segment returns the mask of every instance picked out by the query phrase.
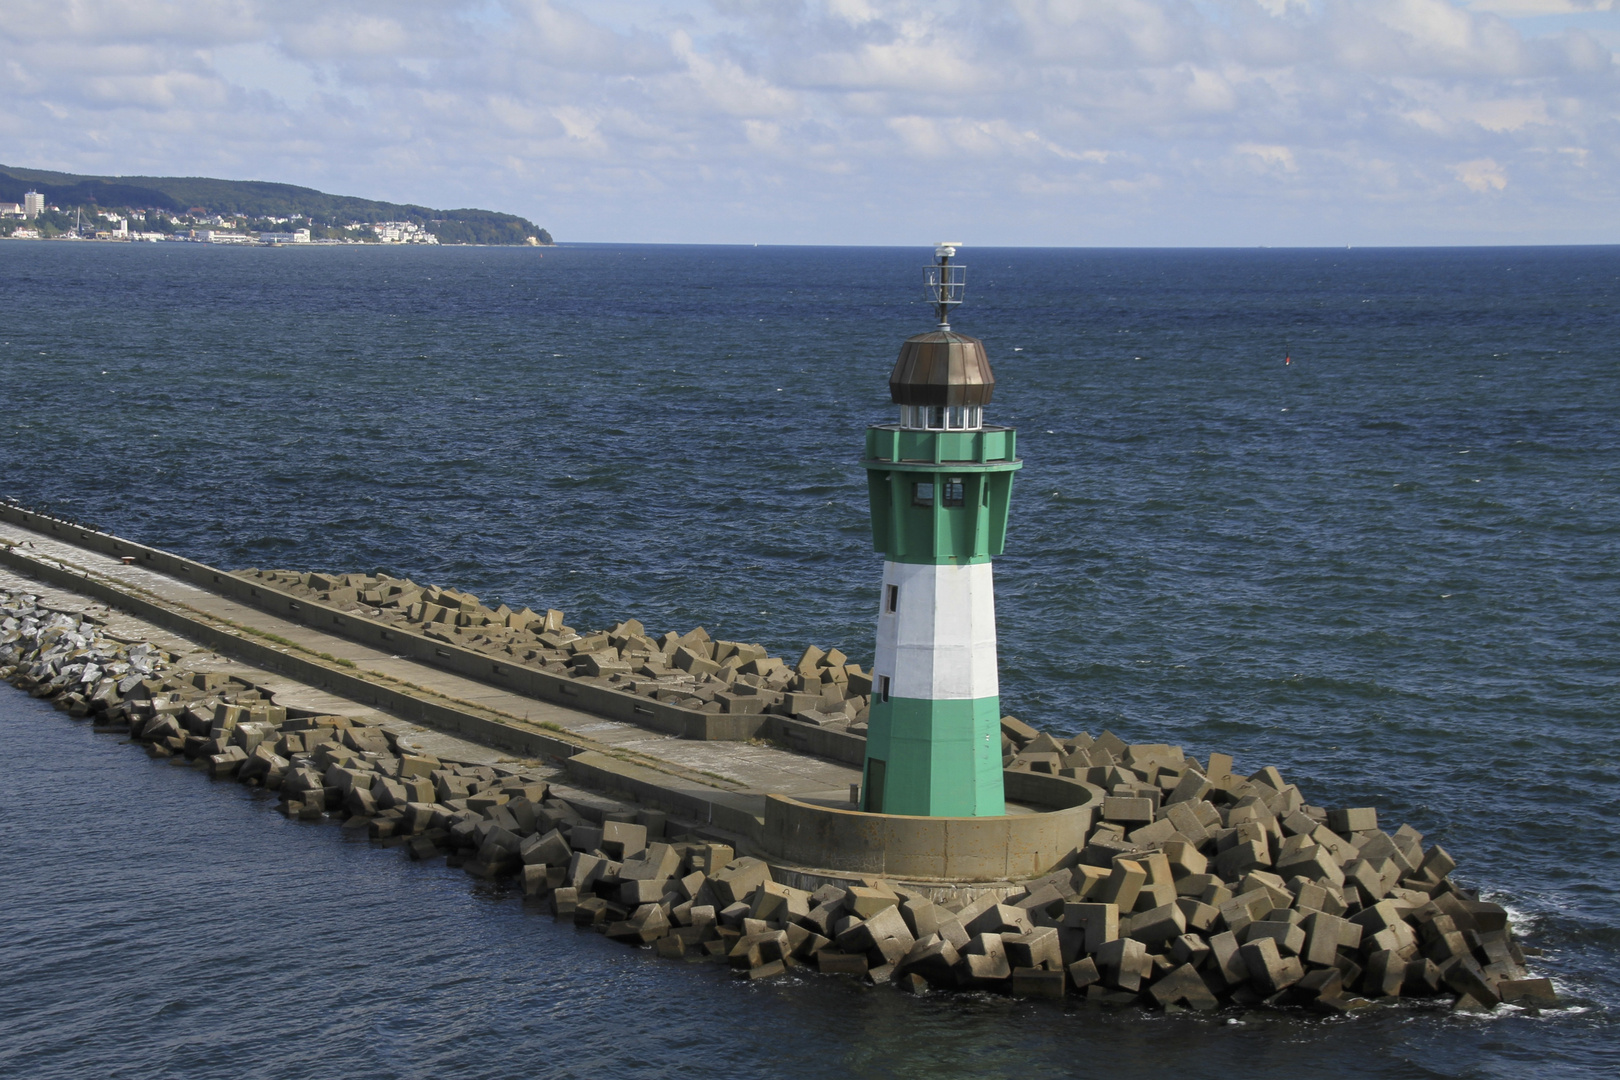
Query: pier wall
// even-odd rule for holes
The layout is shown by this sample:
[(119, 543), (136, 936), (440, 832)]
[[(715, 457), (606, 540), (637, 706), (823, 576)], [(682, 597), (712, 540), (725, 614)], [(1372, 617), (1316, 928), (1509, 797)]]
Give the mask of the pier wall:
[(769, 714), (714, 714), (644, 699), (500, 660), (472, 649), (407, 632), (295, 597), (272, 587), (178, 555), (10, 505), (0, 504), (0, 520), (52, 535), (77, 546), (136, 563), (281, 618), (533, 698), (685, 738), (706, 741), (745, 741), (757, 738), (774, 739), (799, 752), (858, 766), (864, 761), (864, 740), (848, 733)]
[(208, 620), (191, 617), (126, 590), (114, 588), (94, 577), (83, 575), (45, 560), (31, 558), (11, 548), (0, 546), (0, 562), (30, 577), (102, 601), (201, 644), (311, 686), (378, 709), (408, 721), (441, 730), (487, 745), (532, 757), (564, 760), (579, 752), (576, 744), (540, 731), (521, 729), (389, 688), (376, 680), (339, 670), (247, 635), (223, 631)]
[(1051, 812), (983, 817), (921, 817), (865, 813), (817, 805), (774, 794), (767, 796), (761, 845), (772, 860), (810, 869), (834, 867), (845, 874), (862, 874), (911, 881), (995, 882), (1031, 879), (1076, 859), (1092, 827), (1101, 799), (1080, 787), (1088, 802)]

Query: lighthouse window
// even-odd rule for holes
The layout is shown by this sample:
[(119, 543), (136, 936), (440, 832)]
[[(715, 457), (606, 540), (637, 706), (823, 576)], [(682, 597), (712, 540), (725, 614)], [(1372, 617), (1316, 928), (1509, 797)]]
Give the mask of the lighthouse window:
[(887, 613), (894, 614), (898, 609), (898, 603), (899, 589), (898, 585), (891, 584), (886, 587), (886, 593), (885, 608)]
[(913, 505), (921, 507), (931, 507), (934, 502), (934, 486), (932, 482), (915, 482), (913, 486)]
[(881, 702), (888, 702), (890, 699), (890, 677), (886, 675), (879, 675), (879, 694)]
[(947, 507), (960, 507), (964, 505), (964, 483), (961, 477), (951, 477), (946, 480), (943, 487), (943, 505)]
[(929, 411), (928, 427), (936, 429), (943, 429), (946, 425), (946, 407), (932, 407)]

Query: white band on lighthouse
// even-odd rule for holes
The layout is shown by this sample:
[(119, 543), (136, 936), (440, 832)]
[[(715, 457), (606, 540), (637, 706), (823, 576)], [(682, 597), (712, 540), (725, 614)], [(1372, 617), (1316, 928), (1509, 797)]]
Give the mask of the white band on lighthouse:
[(885, 561), (883, 575), (883, 605), (879, 616), (873, 674), (890, 677), (889, 692), (893, 697), (936, 701), (993, 698), (999, 695), (996, 653), (995, 613), (991, 564), (941, 565)]

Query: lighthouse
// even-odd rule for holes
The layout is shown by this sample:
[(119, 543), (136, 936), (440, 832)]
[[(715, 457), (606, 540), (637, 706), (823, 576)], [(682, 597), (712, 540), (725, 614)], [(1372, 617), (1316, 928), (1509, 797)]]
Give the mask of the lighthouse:
[(884, 554), (861, 807), (866, 812), (926, 816), (988, 816), (1005, 814), (992, 559), (1003, 551), (1013, 476), (1019, 468), (1015, 430), (983, 423), (996, 384), (981, 340), (951, 331), (949, 315), (963, 299), (966, 267), (954, 262), (956, 244), (939, 244), (925, 280), (938, 329), (906, 339), (889, 379), (900, 422), (868, 428), (864, 464), (867, 471), (874, 547)]

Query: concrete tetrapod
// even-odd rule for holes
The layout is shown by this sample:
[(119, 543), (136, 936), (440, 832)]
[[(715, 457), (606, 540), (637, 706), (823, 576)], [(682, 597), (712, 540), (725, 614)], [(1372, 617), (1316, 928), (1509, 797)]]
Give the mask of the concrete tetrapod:
[[(953, 837), (949, 820), (866, 815), (780, 798), (769, 799), (762, 849), (755, 856), (657, 811), (619, 811), (555, 797), (543, 775), (437, 759), (403, 746), (384, 728), (342, 716), (289, 716), (262, 687), (186, 667), (151, 644), (113, 641), (91, 619), (42, 607), (32, 595), (0, 594), (0, 677), (105, 731), (123, 731), (155, 757), (190, 761), (213, 776), (280, 792), (283, 813), (307, 820), (338, 820), (418, 859), (439, 857), (550, 905), (558, 916), (668, 958), (722, 961), (750, 979), (811, 967), (905, 987), (972, 987), (1032, 996), (1082, 993), (1090, 1001), (1197, 1009), (1268, 1004), (1341, 1012), (1400, 997), (1441, 998), (1464, 1008), (1541, 1007), (1557, 1002), (1549, 980), (1532, 977), (1505, 910), (1450, 879), (1456, 860), (1407, 826), (1383, 833), (1370, 807), (1335, 813), (1311, 805), (1272, 768), (1239, 777), (1225, 755), (1211, 754), (1206, 767), (1173, 747), (1127, 744), (1115, 736), (1035, 737), (1062, 747), (1065, 777), (1031, 771), (1024, 783), (1049, 782), (1074, 793), (1109, 782), (1108, 796), (1153, 801), (1156, 833), (1142, 835), (1137, 806), (1099, 823), (1091, 799), (1052, 812), (999, 818), (999, 854), (980, 832)], [(803, 867), (844, 861), (848, 852), (875, 862), (853, 868), (860, 883), (796, 888)], [(1018, 727), (1003, 725), (1016, 759)], [(1303, 865), (1343, 873), (1294, 874)]]

